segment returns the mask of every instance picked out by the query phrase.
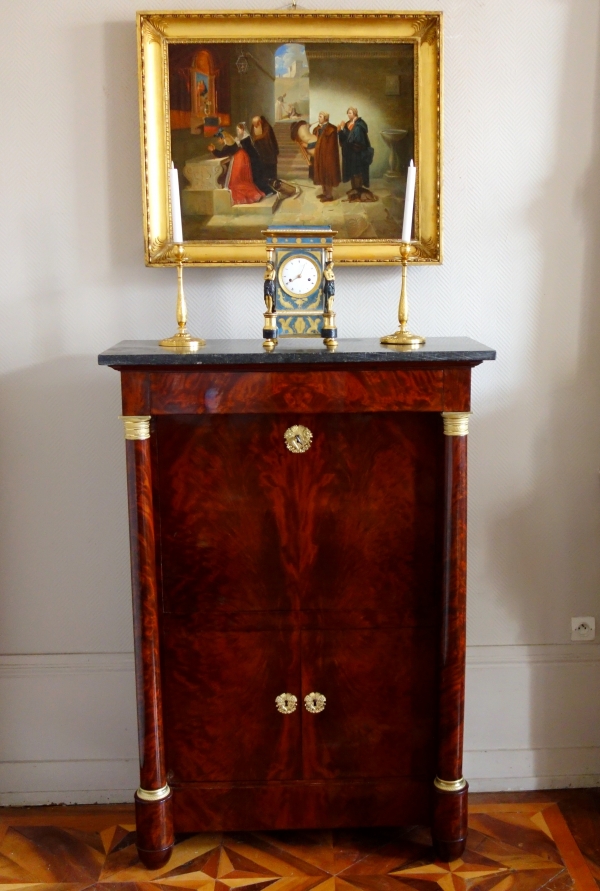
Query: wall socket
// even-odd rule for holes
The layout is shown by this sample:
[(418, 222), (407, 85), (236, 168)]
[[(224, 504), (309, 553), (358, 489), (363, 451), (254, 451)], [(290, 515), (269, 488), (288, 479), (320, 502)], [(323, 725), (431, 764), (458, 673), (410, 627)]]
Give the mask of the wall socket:
[(595, 617), (585, 616), (583, 617), (571, 617), (571, 641), (587, 641), (595, 639)]

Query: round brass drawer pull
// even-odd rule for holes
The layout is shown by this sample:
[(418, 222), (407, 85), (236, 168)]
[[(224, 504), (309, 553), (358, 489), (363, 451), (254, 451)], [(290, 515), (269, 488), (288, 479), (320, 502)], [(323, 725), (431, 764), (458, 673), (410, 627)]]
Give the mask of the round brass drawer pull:
[(295, 695), (288, 693), (282, 693), (276, 697), (275, 701), (278, 711), (283, 714), (291, 714), (297, 709), (297, 698)]
[(317, 692), (311, 692), (304, 697), (304, 703), (307, 711), (314, 714), (322, 712), (324, 710), (326, 702), (326, 698), (324, 695)]
[(302, 425), (294, 425), (286, 430), (284, 434), (284, 439), (288, 450), (294, 453), (302, 453), (307, 451), (311, 446), (313, 436), (311, 431), (306, 427)]

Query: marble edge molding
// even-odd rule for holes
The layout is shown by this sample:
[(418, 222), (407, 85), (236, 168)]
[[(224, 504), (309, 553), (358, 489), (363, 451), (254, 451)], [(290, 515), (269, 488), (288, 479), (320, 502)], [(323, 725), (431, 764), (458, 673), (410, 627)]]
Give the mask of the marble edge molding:
[(232, 345), (231, 353), (222, 347), (216, 347), (217, 341), (208, 344), (206, 348), (194, 353), (179, 353), (160, 351), (158, 347), (153, 348), (153, 342), (140, 341), (136, 348), (135, 342), (115, 345), (98, 356), (98, 364), (112, 366), (143, 365), (169, 365), (184, 366), (253, 364), (258, 365), (312, 364), (318, 363), (339, 365), (349, 363), (372, 362), (393, 364), (399, 362), (445, 362), (449, 361), (475, 363), (496, 359), (496, 351), (474, 341), (473, 348), (469, 349), (463, 338), (456, 338), (459, 344), (453, 349), (449, 338), (446, 346), (424, 348), (408, 351), (400, 351), (383, 347), (377, 348), (377, 342), (373, 340), (373, 349), (366, 345), (362, 349), (358, 340), (356, 350), (342, 344), (340, 349), (334, 352), (304, 347), (295, 350), (288, 347), (268, 353), (262, 350), (258, 342), (255, 350), (246, 352), (235, 347), (235, 341), (223, 341), (223, 345), (228, 343)]

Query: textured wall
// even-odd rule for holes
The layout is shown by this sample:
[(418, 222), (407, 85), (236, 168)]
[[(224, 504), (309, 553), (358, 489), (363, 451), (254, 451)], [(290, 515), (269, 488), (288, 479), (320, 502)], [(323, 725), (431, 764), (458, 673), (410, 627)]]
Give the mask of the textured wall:
[[(599, 10), (594, 0), (447, 0), (445, 6), (445, 264), (410, 273), (411, 323), (425, 335), (469, 335), (498, 349), (498, 361), (477, 369), (470, 441), (469, 701), (466, 770), (480, 788), (600, 782), (600, 663), (596, 645), (569, 644), (570, 615), (600, 615), (599, 411), (600, 145), (598, 96)], [(0, 302), (0, 759), (0, 792), (5, 802), (119, 799), (136, 781), (124, 460), (117, 373), (96, 367), (96, 353), (120, 339), (164, 337), (174, 326), (174, 272), (143, 267), (134, 0), (11, 0), (3, 17), (0, 167)], [(192, 328), (208, 337), (260, 336), (262, 304), (261, 270), (194, 270), (185, 273)], [(338, 319), (341, 336), (376, 336), (394, 328), (399, 275), (393, 270), (339, 270)]]

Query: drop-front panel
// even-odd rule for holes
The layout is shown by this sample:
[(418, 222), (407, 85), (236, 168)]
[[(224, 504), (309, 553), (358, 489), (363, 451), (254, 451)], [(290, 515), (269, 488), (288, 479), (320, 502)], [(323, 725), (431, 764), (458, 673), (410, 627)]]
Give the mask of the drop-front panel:
[[(156, 423), (156, 487), (160, 511), (159, 558), (164, 619), (162, 653), (166, 752), (171, 786), (182, 782), (296, 780), (367, 777), (427, 776), (433, 767), (435, 630), (438, 625), (440, 567), (436, 511), (442, 485), (439, 419), (431, 414), (275, 414), (160, 417)], [(303, 709), (284, 717), (275, 708), (276, 695), (287, 691), (299, 697), (327, 687), (325, 713), (311, 716)], [(298, 422), (313, 432), (311, 448), (296, 455), (285, 446), (284, 432)], [(259, 813), (239, 818), (257, 826)], [(413, 665), (419, 665), (417, 684), (412, 682)]]
[(440, 856), (451, 858), (461, 852), (466, 832), (466, 784), (462, 776), (465, 605), (466, 443), (471, 367), (495, 354), (472, 341), (445, 342), (409, 355), (366, 342), (345, 343), (337, 354), (293, 346), (266, 356), (257, 345), (215, 342), (196, 355), (173, 355), (147, 344), (120, 344), (99, 358), (121, 371), (127, 445), (141, 777), (136, 803), (140, 857), (150, 868), (167, 861), (174, 831), (230, 830), (409, 824), (430, 821)]

